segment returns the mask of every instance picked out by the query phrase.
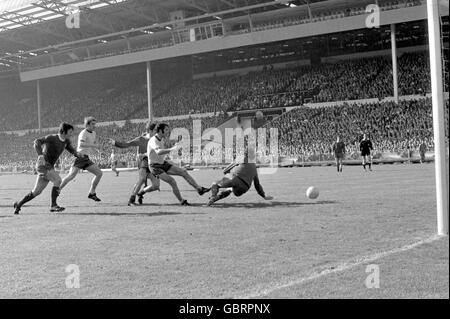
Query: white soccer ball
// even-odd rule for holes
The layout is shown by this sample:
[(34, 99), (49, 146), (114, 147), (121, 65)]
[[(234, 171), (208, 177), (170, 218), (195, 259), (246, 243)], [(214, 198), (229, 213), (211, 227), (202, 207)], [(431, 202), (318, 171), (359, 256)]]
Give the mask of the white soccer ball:
[(307, 189), (306, 194), (306, 196), (310, 199), (316, 199), (319, 195), (319, 189), (317, 187), (311, 186)]

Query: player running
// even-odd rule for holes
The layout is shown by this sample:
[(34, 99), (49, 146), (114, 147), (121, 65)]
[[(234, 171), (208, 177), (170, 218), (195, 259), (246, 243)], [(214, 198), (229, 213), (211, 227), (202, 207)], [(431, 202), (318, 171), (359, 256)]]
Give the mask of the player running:
[(80, 170), (86, 170), (95, 175), (91, 182), (91, 186), (89, 190), (88, 198), (98, 202), (101, 201), (96, 194), (96, 188), (102, 177), (103, 173), (97, 165), (90, 160), (89, 156), (92, 156), (94, 150), (100, 150), (100, 145), (96, 141), (96, 135), (95, 128), (97, 121), (94, 117), (86, 117), (84, 120), (85, 129), (81, 131), (78, 137), (78, 143), (77, 152), (83, 156), (76, 159), (71, 168), (68, 175), (63, 179), (60, 188), (61, 190), (72, 180), (76, 177)]
[(370, 166), (369, 167), (369, 170), (372, 171), (371, 167), (372, 163), (371, 149), (372, 150), (373, 150), (373, 146), (371, 141), (367, 138), (366, 134), (364, 134), (362, 139), (360, 143), (360, 148), (362, 159), (362, 164), (365, 171), (366, 169), (366, 165)]
[(74, 127), (67, 123), (61, 123), (60, 125), (58, 134), (50, 135), (36, 139), (34, 142), (34, 147), (38, 155), (36, 167), (38, 174), (35, 185), (32, 191), (28, 194), (20, 201), (14, 203), (14, 214), (18, 214), (24, 204), (41, 194), (50, 181), (54, 184), (51, 193), (51, 212), (61, 212), (66, 208), (58, 206), (57, 201), (60, 192), (61, 178), (54, 168), (55, 164), (65, 149), (76, 157), (80, 156), (72, 146), (70, 140), (71, 136), (73, 135)]
[(343, 164), (343, 160), (345, 156), (345, 143), (341, 141), (339, 136), (337, 136), (336, 143), (335, 141), (332, 145), (332, 149), (334, 153), (335, 157), (337, 170), (338, 172), (342, 172)]
[[(178, 144), (168, 149), (164, 149), (164, 142), (169, 135), (169, 125), (164, 123), (159, 123), (156, 127), (156, 134), (150, 138), (148, 143), (147, 152), (149, 159), (150, 169), (151, 173), (171, 186), (174, 194), (183, 206), (188, 206), (189, 204), (181, 195), (175, 180), (171, 175), (180, 176), (184, 178), (191, 186), (195, 188), (200, 196), (211, 190), (201, 186), (199, 186), (196, 182), (188, 173), (186, 169), (179, 167), (173, 163), (170, 162), (165, 159), (170, 152), (178, 149)], [(154, 185), (146, 187), (137, 194), (141, 196), (152, 189)]]
[[(249, 161), (249, 153), (254, 155), (254, 149), (252, 152), (247, 143), (246, 142), (244, 160), (240, 163), (232, 163), (223, 170), (223, 174), (226, 175), (230, 172), (229, 176), (226, 176), (212, 184), (211, 189), (211, 196), (208, 201), (207, 205), (210, 206), (217, 201), (227, 197), (232, 193), (236, 196), (239, 197), (246, 193), (250, 188), (253, 182), (258, 194), (266, 200), (271, 200), (274, 198), (266, 195), (261, 184), (260, 183), (257, 171), (256, 164), (253, 162)], [(219, 192), (219, 188), (226, 188), (226, 190)]]
[(119, 171), (117, 170), (117, 166), (118, 162), (116, 158), (116, 155), (113, 148), (112, 151), (110, 158), (111, 168), (112, 171), (116, 173), (116, 177), (120, 176), (119, 175)]
[[(136, 197), (141, 189), (142, 185), (146, 184), (147, 178), (150, 178), (152, 186), (148, 188), (148, 192), (159, 190), (160, 184), (159, 179), (154, 176), (150, 171), (149, 166), (147, 153), (147, 146), (155, 128), (156, 124), (149, 122), (146, 125), (146, 129), (145, 133), (128, 142), (123, 142), (117, 141), (113, 139), (109, 139), (110, 143), (116, 147), (121, 148), (138, 147), (138, 152), (137, 157), (139, 177), (133, 188), (132, 193), (128, 202), (128, 206), (135, 205)], [(143, 203), (143, 194), (138, 196), (138, 203), (141, 204)]]

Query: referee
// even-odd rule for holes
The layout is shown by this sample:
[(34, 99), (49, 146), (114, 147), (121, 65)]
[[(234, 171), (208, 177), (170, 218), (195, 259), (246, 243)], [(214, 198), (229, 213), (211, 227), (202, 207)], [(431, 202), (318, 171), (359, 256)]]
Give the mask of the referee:
[(365, 133), (360, 143), (360, 148), (362, 160), (362, 164), (365, 171), (366, 169), (366, 165), (370, 166), (369, 167), (369, 170), (372, 171), (371, 167), (372, 165), (372, 159), (371, 152), (373, 149), (373, 145), (371, 141), (367, 137)]

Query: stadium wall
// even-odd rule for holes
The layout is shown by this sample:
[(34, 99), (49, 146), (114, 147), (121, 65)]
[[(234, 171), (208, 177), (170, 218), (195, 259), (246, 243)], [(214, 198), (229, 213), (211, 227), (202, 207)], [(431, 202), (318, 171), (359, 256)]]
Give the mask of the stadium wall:
[[(245, 75), (251, 72), (262, 71), (266, 64), (265, 65), (261, 65), (243, 68), (233, 69), (221, 71), (195, 74), (193, 76), (194, 81), (197, 79), (208, 78), (216, 76), (221, 77), (219, 76), (234, 75)], [(292, 68), (300, 66), (309, 65), (311, 64), (310, 60), (299, 60), (297, 61), (292, 61), (279, 63), (269, 64), (276, 69), (281, 69)]]
[[(28, 71), (24, 71), (20, 73), (21, 81), (28, 81), (70, 74), (144, 62), (160, 60), (170, 58), (203, 53), (234, 48), (313, 36), (317, 35), (334, 33), (366, 28), (366, 19), (369, 14), (362, 14), (338, 19), (334, 19), (265, 30), (236, 35), (225, 36), (221, 38), (215, 38), (199, 41), (184, 43), (172, 46), (100, 58), (85, 61)], [(408, 7), (380, 12), (380, 25), (388, 25), (394, 23), (398, 23), (414, 21), (426, 19), (426, 5)]]
[[(390, 48), (385, 50), (363, 52), (341, 55), (324, 57), (320, 58), (322, 63), (335, 63), (340, 61), (347, 60), (366, 58), (382, 56), (387, 56), (390, 60), (392, 57), (392, 53)], [(418, 46), (414, 46), (401, 48), (397, 48), (398, 57), (405, 53), (412, 52), (428, 51), (428, 45), (420, 45)], [(446, 45), (448, 46), (448, 42)]]

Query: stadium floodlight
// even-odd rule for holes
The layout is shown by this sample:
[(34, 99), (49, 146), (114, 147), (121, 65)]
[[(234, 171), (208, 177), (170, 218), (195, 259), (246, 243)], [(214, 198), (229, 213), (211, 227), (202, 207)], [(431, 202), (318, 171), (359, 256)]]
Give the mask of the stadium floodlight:
[(432, 94), (433, 122), (433, 126), (435, 150), (435, 168), (437, 211), (437, 223), (439, 235), (448, 235), (449, 216), (448, 187), (446, 160), (444, 104), (443, 82), (442, 75), (442, 56), (439, 9), (439, 1), (435, 0), (427, 0), (427, 12), (429, 43), (430, 63)]

